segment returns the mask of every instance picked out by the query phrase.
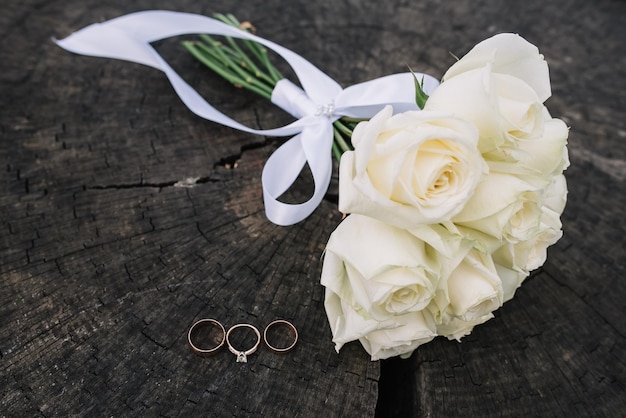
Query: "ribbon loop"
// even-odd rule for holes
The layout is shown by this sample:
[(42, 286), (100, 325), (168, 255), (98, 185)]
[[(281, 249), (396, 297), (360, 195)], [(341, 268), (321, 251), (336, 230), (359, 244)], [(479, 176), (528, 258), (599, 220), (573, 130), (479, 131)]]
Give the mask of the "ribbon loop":
[[(206, 16), (176, 12), (155, 10), (134, 13), (83, 28), (62, 40), (54, 40), (60, 47), (78, 54), (126, 60), (150, 66), (164, 72), (179, 97), (192, 112), (203, 118), (241, 131), (268, 136), (294, 136), (277, 149), (268, 159), (262, 173), (263, 194), (266, 214), (269, 220), (279, 225), (290, 225), (301, 221), (311, 214), (322, 200), (330, 183), (332, 171), (332, 122), (344, 116), (368, 119), (390, 103), (395, 111), (416, 110), (413, 75), (407, 73), (390, 75), (343, 89), (338, 83), (302, 57), (279, 45)], [(213, 107), (176, 73), (149, 43), (157, 40), (179, 35), (200, 33), (227, 36), (255, 41), (276, 52), (292, 67), (302, 88), (285, 79), (279, 81), (272, 92), (272, 102), (295, 117), (296, 121), (282, 127), (263, 130), (250, 128), (230, 118)], [(308, 201), (298, 204), (280, 203), (279, 198), (293, 183), (308, 162), (316, 188)], [(424, 90), (428, 93), (438, 85), (437, 81), (430, 76), (415, 74), (424, 78)]]

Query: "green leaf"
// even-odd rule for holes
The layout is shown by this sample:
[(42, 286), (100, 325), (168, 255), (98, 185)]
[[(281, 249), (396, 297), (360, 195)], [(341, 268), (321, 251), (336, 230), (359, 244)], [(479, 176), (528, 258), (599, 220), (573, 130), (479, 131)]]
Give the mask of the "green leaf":
[(417, 77), (411, 68), (409, 66), (409, 70), (413, 76), (414, 80), (415, 88), (416, 92), (415, 93), (415, 97), (416, 103), (420, 109), (423, 109), (429, 97), (423, 90), (424, 76), (421, 81), (417, 79)]

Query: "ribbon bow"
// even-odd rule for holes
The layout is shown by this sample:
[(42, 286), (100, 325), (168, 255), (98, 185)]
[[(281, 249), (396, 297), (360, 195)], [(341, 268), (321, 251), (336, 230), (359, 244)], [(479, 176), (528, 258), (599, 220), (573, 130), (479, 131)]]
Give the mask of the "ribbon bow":
[[(90, 25), (61, 40), (54, 40), (60, 47), (78, 54), (119, 59), (151, 66), (164, 72), (183, 103), (194, 113), (203, 118), (241, 131), (268, 136), (294, 136), (283, 144), (268, 158), (262, 173), (263, 192), (266, 217), (277, 225), (292, 225), (304, 219), (312, 213), (321, 201), (328, 188), (332, 172), (332, 123), (343, 116), (369, 119), (386, 105), (391, 104), (396, 112), (419, 109), (415, 103), (413, 74), (407, 73), (394, 74), (344, 88), (301, 56), (279, 45), (206, 16), (177, 12), (153, 10), (133, 13), (104, 22)], [(227, 36), (255, 41), (276, 52), (292, 67), (302, 88), (285, 79), (279, 81), (272, 93), (272, 102), (298, 119), (282, 127), (264, 130), (252, 129), (230, 118), (213, 107), (177, 74), (149, 43), (178, 35), (201, 33)], [(291, 186), (308, 162), (316, 188), (310, 200), (297, 204), (288, 204), (277, 200)], [(415, 74), (419, 78), (424, 77), (424, 90), (429, 94), (438, 84), (437, 80), (428, 75)]]

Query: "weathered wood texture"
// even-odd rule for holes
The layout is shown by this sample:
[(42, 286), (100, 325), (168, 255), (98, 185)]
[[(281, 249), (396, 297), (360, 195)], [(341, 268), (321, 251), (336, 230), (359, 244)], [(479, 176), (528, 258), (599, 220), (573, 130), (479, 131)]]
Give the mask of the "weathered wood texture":
[[(85, 1), (45, 2), (25, 0), (4, 8), (0, 16), (0, 153), (3, 161), (0, 218), (0, 416), (321, 416), (618, 416), (626, 410), (625, 307), (626, 188), (625, 55), (626, 3), (618, 1), (404, 1), (225, 1)], [(55, 47), (49, 37), (63, 37), (85, 25), (138, 10), (160, 8), (200, 13), (232, 12), (255, 23), (262, 35), (305, 56), (344, 85), (411, 68), (438, 76), (451, 64), (450, 51), (458, 55), (497, 31), (518, 32), (540, 47), (550, 63), (553, 86), (550, 110), (570, 124), (569, 204), (563, 217), (565, 237), (551, 249), (548, 261), (488, 323), (479, 327), (460, 344), (439, 339), (420, 348), (410, 359), (372, 362), (358, 344), (350, 344), (339, 355), (334, 352), (323, 308), (323, 290), (318, 282), (322, 249), (340, 217), (330, 198), (308, 220), (289, 228), (274, 226), (264, 218), (260, 185), (261, 166), (280, 141), (241, 133), (198, 119), (181, 104), (160, 71), (123, 62), (76, 56)], [(293, 321), (301, 333), (297, 349), (285, 356), (261, 349), (242, 366), (226, 350), (211, 358), (193, 356), (186, 344), (187, 327), (201, 317), (215, 317), (227, 326), (244, 321), (262, 327), (279, 316)], [(289, 120), (260, 98), (231, 88), (195, 63), (173, 39), (158, 46), (183, 74), (220, 108), (245, 124), (265, 129)], [(295, 192), (305, 195), (311, 186), (304, 183)]]

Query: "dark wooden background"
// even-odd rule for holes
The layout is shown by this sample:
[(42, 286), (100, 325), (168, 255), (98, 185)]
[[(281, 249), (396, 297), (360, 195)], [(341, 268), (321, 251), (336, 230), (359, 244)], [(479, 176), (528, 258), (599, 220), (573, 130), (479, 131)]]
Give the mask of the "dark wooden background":
[[(0, 416), (267, 416), (338, 417), (569, 416), (618, 416), (626, 411), (625, 224), (626, 190), (625, 54), (626, 2), (614, 0), (439, 1), (281, 0), (213, 1), (63, 1), (15, 0), (4, 6), (0, 16), (0, 191)], [(440, 77), (452, 61), (449, 51), (461, 56), (477, 42), (499, 31), (517, 32), (541, 48), (551, 67), (553, 94), (547, 106), (570, 125), (569, 203), (563, 216), (564, 238), (550, 250), (548, 261), (490, 321), (460, 343), (439, 339), (419, 348), (409, 360), (371, 361), (357, 342), (335, 354), (323, 307), (323, 290), (319, 283), (321, 254), (328, 237), (341, 218), (331, 197), (308, 220), (289, 228), (269, 224), (263, 213), (260, 178), (263, 163), (282, 140), (240, 133), (197, 118), (182, 105), (161, 72), (130, 63), (71, 55), (50, 42), (89, 24), (139, 10), (160, 8), (198, 13), (231, 12), (256, 24), (260, 34), (305, 56), (345, 86), (410, 68)], [(246, 321), (261, 327), (278, 317), (292, 320), (302, 335), (296, 350), (280, 357), (262, 348), (241, 366), (227, 350), (211, 358), (196, 357), (186, 345), (186, 332), (193, 321), (205, 317), (217, 318), (227, 326)], [(174, 39), (157, 45), (180, 72), (218, 107), (245, 124), (261, 128), (276, 127), (290, 119), (262, 99), (230, 87), (194, 62)], [(304, 181), (295, 192), (305, 195), (310, 185)]]

